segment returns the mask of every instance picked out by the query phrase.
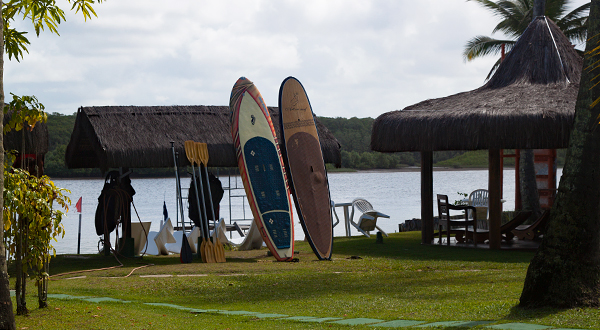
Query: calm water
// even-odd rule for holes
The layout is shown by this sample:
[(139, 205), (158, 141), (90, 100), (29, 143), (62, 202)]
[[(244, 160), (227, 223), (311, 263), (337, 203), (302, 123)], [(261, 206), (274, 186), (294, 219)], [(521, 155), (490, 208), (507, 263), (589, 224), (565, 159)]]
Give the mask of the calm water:
[[(349, 202), (358, 197), (366, 198), (380, 212), (390, 215), (390, 219), (380, 219), (377, 224), (385, 231), (389, 233), (397, 232), (400, 224), (408, 219), (420, 218), (420, 172), (367, 171), (347, 173), (329, 173), (331, 199), (337, 203)], [(79, 216), (74, 206), (79, 197), (83, 197), (82, 210), (82, 224), (81, 253), (97, 253), (98, 238), (95, 231), (94, 216), (100, 193), (104, 183), (104, 179), (77, 179), (73, 180), (55, 179), (55, 185), (71, 191), (72, 206), (63, 222), (66, 232), (64, 238), (53, 244), (59, 254), (77, 253), (77, 244)], [(163, 200), (166, 204), (169, 213), (174, 225), (176, 216), (175, 185), (175, 178), (160, 178), (158, 179), (132, 179), (132, 185), (136, 191), (134, 198), (134, 204), (141, 221), (152, 221), (151, 231), (158, 231), (163, 215), (162, 210)], [(458, 193), (469, 193), (475, 189), (488, 188), (488, 170), (466, 170), (464, 171), (434, 171), (434, 196), (438, 193), (448, 194), (450, 201), (464, 198)], [(231, 218), (229, 212), (230, 208), (227, 190), (220, 205), (221, 216), (227, 220), (252, 217), (249, 207), (242, 205), (244, 198), (234, 197), (231, 202)], [(503, 197), (506, 201), (503, 205), (504, 210), (514, 210), (515, 185), (514, 180), (514, 170), (506, 169), (504, 173)], [(232, 195), (243, 195), (241, 180), (237, 177), (232, 177), (231, 186), (228, 177), (220, 177), (223, 187), (237, 187), (241, 189), (232, 190)], [(304, 233), (295, 216), (295, 240), (304, 239)], [(346, 235), (342, 222), (334, 228), (334, 236)], [(337, 208), (336, 212), (343, 223), (343, 208)], [(182, 186), (189, 186), (190, 179), (182, 179)], [(132, 209), (132, 222), (139, 220)], [(358, 231), (352, 228), (352, 235), (359, 235)], [(115, 241), (114, 232), (110, 242)], [(562, 171), (558, 169), (559, 177)]]

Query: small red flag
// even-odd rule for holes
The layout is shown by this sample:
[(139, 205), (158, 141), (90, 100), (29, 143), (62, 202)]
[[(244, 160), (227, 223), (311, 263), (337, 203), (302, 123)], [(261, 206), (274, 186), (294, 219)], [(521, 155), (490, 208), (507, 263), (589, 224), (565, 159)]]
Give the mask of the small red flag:
[(82, 198), (81, 196), (75, 206), (77, 211), (77, 212), (81, 213), (82, 203)]

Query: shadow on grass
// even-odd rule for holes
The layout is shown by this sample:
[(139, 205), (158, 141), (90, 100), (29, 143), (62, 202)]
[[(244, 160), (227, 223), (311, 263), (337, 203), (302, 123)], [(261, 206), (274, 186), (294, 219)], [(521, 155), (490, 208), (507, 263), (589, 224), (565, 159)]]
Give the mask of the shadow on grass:
[(377, 244), (374, 235), (370, 238), (364, 237), (337, 237), (334, 239), (333, 254), (353, 255), (375, 257), (385, 257), (424, 261), (435, 260), (485, 262), (512, 263), (529, 263), (535, 251), (501, 250), (480, 249), (451, 246), (427, 245), (421, 244), (421, 232), (405, 232), (401, 233), (392, 234), (388, 237), (383, 237), (383, 244)]
[(510, 309), (510, 313), (502, 319), (508, 321), (513, 321), (517, 320), (520, 322), (534, 322), (538, 319), (545, 318), (545, 317), (559, 313), (565, 309), (550, 308), (546, 307), (542, 308), (523, 308), (518, 305), (515, 305)]

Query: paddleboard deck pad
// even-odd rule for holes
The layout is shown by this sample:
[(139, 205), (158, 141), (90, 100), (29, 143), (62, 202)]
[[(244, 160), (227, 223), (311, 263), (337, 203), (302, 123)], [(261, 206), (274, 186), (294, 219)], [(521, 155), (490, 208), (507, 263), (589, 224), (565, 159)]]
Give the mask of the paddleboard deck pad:
[(232, 125), (232, 135), (241, 176), (250, 207), (256, 224), (265, 243), (275, 258), (281, 262), (293, 259), (294, 238), (293, 225), (293, 218), (291, 210), (291, 200), (283, 163), (272, 122), (269, 113), (260, 93), (251, 81), (243, 77), (237, 81), (233, 87), (230, 99), (230, 105)]
[(333, 231), (330, 196), (327, 176), (321, 148), (311, 106), (302, 84), (296, 78), (288, 77), (282, 83), (279, 93), (279, 105), (281, 130), (284, 141), (284, 153), (287, 165), (289, 183), (296, 207), (297, 213), (306, 237), (317, 257), (322, 260), (331, 259), (333, 238)]

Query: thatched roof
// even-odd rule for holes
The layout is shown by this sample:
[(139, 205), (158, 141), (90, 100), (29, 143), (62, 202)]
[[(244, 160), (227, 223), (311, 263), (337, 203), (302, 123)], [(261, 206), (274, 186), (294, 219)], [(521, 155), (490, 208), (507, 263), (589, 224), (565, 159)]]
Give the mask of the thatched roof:
[[(48, 151), (49, 146), (48, 131), (47, 124), (39, 122), (34, 127), (32, 131), (27, 124), (25, 129), (18, 131), (12, 130), (4, 136), (3, 141), (4, 150), (14, 150), (21, 152), (23, 147), (22, 143), (24, 138), (25, 142), (24, 149), (25, 154), (45, 155)], [(12, 113), (8, 111), (3, 118), (4, 124), (7, 124)]]
[[(78, 109), (75, 125), (66, 153), (66, 163), (69, 168), (100, 168), (104, 170), (117, 167), (140, 168), (157, 168), (174, 166), (170, 142), (174, 140), (176, 150), (179, 154), (179, 163), (183, 166), (189, 165), (184, 148), (184, 141), (191, 140), (208, 143), (209, 157), (208, 167), (237, 167), (237, 160), (232, 142), (229, 107), (225, 106), (104, 106), (102, 107), (82, 107)], [(325, 161), (340, 166), (341, 162), (340, 144), (331, 133), (317, 120), (318, 129)], [(279, 116), (277, 107), (268, 107), (276, 130), (279, 137)]]
[(478, 89), (441, 98), (423, 101), (399, 111), (388, 112), (374, 120), (371, 144), (373, 150), (385, 152), (431, 150), (446, 150), (566, 148), (573, 119), (583, 61), (565, 36), (552, 21), (543, 17), (538, 17), (532, 22), (490, 80)]

